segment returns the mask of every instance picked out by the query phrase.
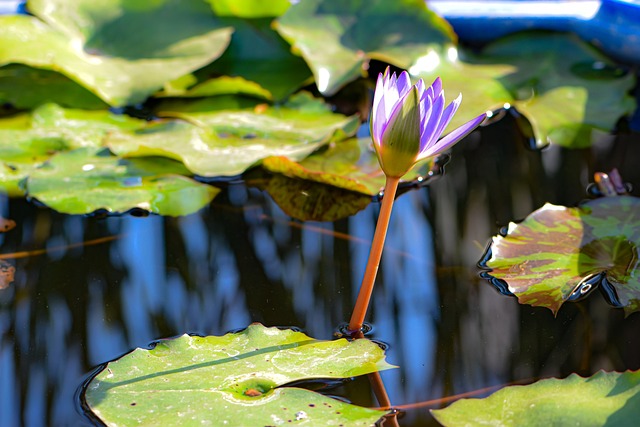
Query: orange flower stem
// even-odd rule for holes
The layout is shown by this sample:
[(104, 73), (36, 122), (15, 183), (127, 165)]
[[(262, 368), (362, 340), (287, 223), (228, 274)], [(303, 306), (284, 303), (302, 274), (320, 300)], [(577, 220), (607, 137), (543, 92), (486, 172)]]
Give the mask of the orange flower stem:
[(384, 191), (381, 207), (372, 243), (368, 260), (363, 279), (351, 318), (349, 324), (349, 330), (353, 333), (361, 330), (372, 293), (380, 261), (388, 227), (394, 200), (400, 178), (387, 176)]

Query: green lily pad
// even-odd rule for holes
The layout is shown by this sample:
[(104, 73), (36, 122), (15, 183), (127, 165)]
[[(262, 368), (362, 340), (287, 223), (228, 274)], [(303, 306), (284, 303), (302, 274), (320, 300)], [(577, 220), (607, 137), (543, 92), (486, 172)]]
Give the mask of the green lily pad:
[(333, 341), (315, 340), (300, 332), (265, 327), (254, 323), (241, 333), (232, 333), (219, 337), (182, 336), (174, 339), (159, 341), (152, 350), (138, 349), (110, 363), (87, 385), (84, 398), (92, 412), (109, 426), (126, 425), (201, 426), (261, 426), (282, 424), (370, 426), (387, 412), (359, 407), (299, 388), (282, 386), (293, 381), (322, 378), (346, 378), (392, 368), (385, 362), (383, 351), (375, 344), (365, 339), (349, 342), (344, 339)]
[(345, 2), (341, 0), (304, 0), (294, 5), (281, 17), (276, 20), (276, 29), (306, 61), (313, 72), (318, 90), (325, 95), (331, 95), (347, 83), (363, 75), (370, 59), (377, 59), (407, 69), (421, 57), (444, 45), (453, 43), (456, 37), (448, 23), (427, 8), (423, 0), (399, 0), (395, 1), (377, 0), (354, 2)]
[(618, 307), (623, 307), (626, 315), (640, 310), (640, 265), (638, 255), (640, 244), (640, 199), (627, 196), (601, 198), (587, 202), (576, 208), (570, 208), (548, 204), (530, 214), (522, 223), (510, 223), (507, 235), (494, 237), (490, 249), (490, 257), (486, 262), (486, 267), (491, 269), (490, 276), (505, 282), (510, 292), (516, 295), (520, 303), (550, 308), (556, 314), (564, 301), (578, 299), (600, 286), (609, 302)]
[(56, 103), (62, 106), (89, 109), (103, 109), (109, 106), (90, 91), (67, 77), (57, 72), (35, 68), (19, 64), (11, 64), (0, 68), (0, 104), (8, 103), (19, 109), (32, 109), (42, 104), (49, 103)]
[(195, 181), (185, 176), (190, 173), (180, 163), (164, 158), (120, 159), (111, 155), (105, 150), (97, 154), (95, 149), (81, 148), (76, 150), (59, 153), (51, 158), (46, 164), (30, 172), (26, 182), (27, 195), (60, 212), (71, 214), (87, 214), (102, 210), (112, 213), (126, 212), (132, 209), (139, 209), (163, 215), (174, 216), (187, 215), (195, 212), (209, 203), (220, 190)]
[[(354, 138), (330, 144), (327, 149), (316, 152), (300, 162), (295, 162), (283, 157), (269, 157), (263, 160), (263, 167), (269, 171), (283, 174), (287, 176), (313, 181), (372, 196), (378, 194), (384, 186), (385, 177), (380, 167), (375, 153), (372, 147), (370, 138)], [(421, 181), (435, 171), (436, 166), (431, 158), (419, 163), (403, 177), (403, 181)]]
[(570, 148), (590, 147), (592, 129), (612, 130), (619, 118), (634, 111), (635, 102), (628, 92), (635, 84), (634, 73), (626, 73), (594, 48), (571, 34), (533, 33), (518, 34), (502, 38), (484, 48), (480, 56), (475, 56), (460, 50), (443, 48), (440, 56), (434, 52), (409, 68), (410, 73), (425, 79), (429, 83), (437, 76), (441, 76), (445, 90), (452, 97), (463, 93), (463, 101), (448, 129), (452, 129), (476, 116), (479, 111), (501, 108), (506, 104), (516, 108), (530, 123), (522, 127), (524, 133), (534, 138), (538, 147), (546, 146), (550, 142)]
[(210, 177), (238, 175), (268, 156), (284, 156), (293, 160), (300, 160), (327, 143), (343, 139), (356, 131), (359, 119), (332, 113), (325, 104), (303, 93), (292, 98), (292, 103), (281, 107), (271, 107), (259, 105), (252, 109), (229, 111), (184, 112), (176, 111), (163, 113), (184, 119), (190, 122), (175, 121), (153, 126), (134, 132), (116, 132), (108, 136), (108, 147), (118, 155), (128, 157), (154, 155), (161, 155), (182, 161), (190, 171), (198, 175)]
[(24, 190), (19, 183), (57, 152), (80, 147), (100, 147), (106, 134), (117, 129), (135, 129), (146, 125), (145, 121), (122, 115), (116, 115), (104, 110), (93, 111), (64, 109), (54, 104), (46, 104), (39, 107), (30, 114), (22, 114), (10, 117), (0, 118), (0, 192), (13, 196), (24, 196)]
[(110, 105), (119, 106), (141, 102), (167, 82), (202, 67), (220, 56), (229, 43), (232, 30), (215, 19), (208, 5), (203, 2), (187, 2), (176, 0), (158, 0), (151, 2), (116, 0), (96, 1), (84, 0), (69, 2), (62, 0), (31, 0), (28, 5), (30, 11), (38, 17), (23, 15), (0, 16), (0, 65), (17, 63), (59, 72), (84, 86)]
[(579, 426), (629, 426), (636, 425), (640, 416), (640, 371), (612, 372), (601, 371), (590, 377), (586, 378), (573, 374), (564, 379), (545, 379), (530, 385), (506, 387), (483, 399), (462, 399), (443, 409), (431, 411), (436, 420), (445, 426), (469, 426), (473, 425), (516, 426), (568, 425)]
[[(209, 65), (197, 71), (193, 75), (197, 83), (194, 87), (186, 87), (183, 95), (174, 92), (173, 96), (207, 96), (237, 93), (261, 97), (278, 101), (284, 99), (301, 87), (312, 82), (312, 73), (303, 59), (291, 53), (290, 47), (280, 35), (271, 28), (272, 19), (253, 19), (227, 18), (223, 21), (235, 29), (229, 46), (222, 56)], [(237, 80), (231, 81), (223, 76), (232, 76)]]

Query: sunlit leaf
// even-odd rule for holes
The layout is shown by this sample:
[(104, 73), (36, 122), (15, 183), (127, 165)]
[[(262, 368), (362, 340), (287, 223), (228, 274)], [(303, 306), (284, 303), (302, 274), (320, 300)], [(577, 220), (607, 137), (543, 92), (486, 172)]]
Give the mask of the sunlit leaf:
[(341, 140), (355, 132), (358, 125), (358, 119), (333, 113), (320, 101), (313, 99), (307, 94), (301, 94), (293, 98), (292, 103), (281, 107), (257, 106), (251, 109), (211, 111), (200, 112), (188, 111), (171, 111), (163, 114), (185, 119), (190, 122), (175, 121), (150, 127), (139, 131), (111, 133), (108, 138), (108, 144), (114, 153), (124, 156), (162, 155), (182, 161), (193, 173), (203, 176), (231, 176), (239, 174), (269, 156), (284, 156), (293, 160), (301, 160), (323, 145), (332, 141)]
[(509, 291), (516, 295), (520, 303), (546, 307), (556, 313), (565, 301), (579, 299), (598, 287), (602, 288), (608, 301), (615, 306), (623, 307), (626, 315), (640, 310), (640, 266), (638, 255), (640, 244), (640, 199), (627, 196), (616, 196), (592, 200), (576, 208), (570, 208), (548, 204), (530, 214), (524, 221), (518, 224), (511, 223), (507, 235), (494, 237), (490, 250), (490, 257), (486, 262), (486, 267), (491, 269), (489, 275), (507, 283)]
[(238, 77), (223, 76), (209, 79), (199, 84), (196, 77), (192, 75), (187, 75), (177, 80), (165, 85), (164, 90), (155, 95), (158, 97), (175, 97), (194, 98), (224, 95), (246, 95), (267, 100), (272, 99), (272, 94), (257, 83)]
[(629, 426), (636, 425), (640, 416), (640, 371), (627, 371), (622, 373), (601, 371), (590, 377), (586, 378), (573, 374), (564, 379), (545, 379), (530, 385), (506, 387), (483, 399), (462, 399), (443, 409), (431, 411), (436, 420), (445, 426), (545, 426), (557, 425), (570, 426)]
[(375, 0), (355, 2), (345, 2), (341, 0), (304, 0), (294, 5), (281, 17), (277, 19), (277, 30), (307, 62), (312, 69), (318, 89), (325, 95), (331, 95), (347, 83), (363, 75), (369, 59), (377, 59), (407, 69), (420, 58), (454, 41), (455, 36), (446, 21), (431, 12), (422, 0)]
[(475, 56), (462, 50), (443, 50), (441, 57), (434, 53), (430, 63), (415, 63), (409, 70), (430, 83), (436, 76), (440, 76), (449, 99), (462, 92), (463, 98), (461, 106), (448, 129), (453, 129), (485, 110), (501, 108), (506, 104), (513, 106), (530, 122), (533, 132), (527, 123), (521, 126), (525, 135), (535, 139), (535, 144), (541, 147), (551, 142), (568, 147), (585, 147), (591, 145), (591, 133), (593, 129), (611, 130), (621, 117), (632, 112), (635, 107), (633, 99), (627, 92), (635, 85), (634, 74), (626, 72), (593, 48), (573, 35), (531, 32), (504, 37), (484, 48), (481, 55)]
[(220, 190), (208, 185), (199, 183), (185, 176), (189, 173), (180, 163), (164, 158), (151, 158), (124, 160), (110, 155), (106, 150), (96, 154), (95, 149), (82, 148), (57, 154), (41, 167), (31, 171), (26, 182), (27, 195), (60, 212), (71, 214), (86, 214), (101, 210), (113, 213), (127, 212), (132, 209), (139, 209), (163, 215), (174, 216), (186, 215), (195, 212), (209, 203)]
[(212, 7), (217, 16), (233, 16), (245, 18), (275, 17), (283, 14), (289, 8), (291, 4), (290, 0), (271, 0), (267, 1), (261, 0), (206, 0)]
[(99, 1), (83, 0), (69, 2), (65, 0), (31, 0), (28, 7), (38, 18), (26, 15), (0, 16), (0, 64), (17, 63), (59, 72), (81, 84), (111, 105), (135, 104), (142, 101), (169, 81), (200, 68), (217, 58), (228, 45), (232, 30), (215, 19), (208, 5), (203, 2), (187, 2), (175, 0), (158, 0), (151, 2), (116, 0)]
[[(263, 167), (272, 172), (276, 172), (289, 176), (317, 182), (369, 195), (377, 195), (384, 186), (385, 178), (372, 147), (370, 138), (353, 139), (337, 142), (299, 162), (294, 162), (282, 157), (268, 157), (263, 162)], [(426, 160), (417, 165), (403, 177), (403, 181), (421, 181), (436, 171), (437, 167), (431, 160)]]
[(166, 426), (258, 426), (290, 424), (333, 426), (371, 426), (386, 412), (359, 407), (299, 388), (282, 386), (293, 381), (323, 378), (331, 379), (346, 378), (391, 368), (385, 361), (382, 349), (367, 339), (326, 341), (315, 340), (300, 332), (270, 328), (255, 323), (241, 333), (232, 333), (219, 337), (214, 336), (202, 337), (184, 335), (178, 338), (159, 341), (151, 350), (137, 349), (117, 360), (111, 362), (88, 384), (85, 394), (86, 402), (93, 412), (109, 426), (161, 425)]
[(106, 134), (117, 129), (135, 129), (146, 125), (145, 121), (122, 115), (116, 115), (105, 110), (92, 111), (64, 109), (54, 104), (46, 104), (39, 107), (30, 114), (21, 114), (0, 119), (0, 192), (13, 196), (24, 195), (24, 190), (19, 183), (55, 153), (81, 147), (100, 147)]

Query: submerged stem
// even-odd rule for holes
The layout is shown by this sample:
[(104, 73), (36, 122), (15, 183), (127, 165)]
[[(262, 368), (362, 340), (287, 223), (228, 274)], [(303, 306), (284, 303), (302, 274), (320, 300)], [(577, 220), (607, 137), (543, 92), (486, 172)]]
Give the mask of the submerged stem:
[(361, 330), (364, 321), (371, 296), (380, 261), (393, 204), (399, 181), (400, 178), (392, 177), (387, 176), (384, 191), (381, 207), (374, 235), (366, 268), (363, 279), (349, 324), (349, 330), (353, 332)]

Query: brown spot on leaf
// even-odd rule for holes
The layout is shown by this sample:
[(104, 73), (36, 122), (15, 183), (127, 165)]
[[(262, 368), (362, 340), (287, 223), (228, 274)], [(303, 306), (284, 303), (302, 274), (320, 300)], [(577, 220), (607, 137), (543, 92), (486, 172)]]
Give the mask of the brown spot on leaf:
[(263, 393), (260, 391), (254, 388), (249, 388), (245, 390), (243, 394), (246, 396), (251, 397), (257, 397), (262, 395)]

